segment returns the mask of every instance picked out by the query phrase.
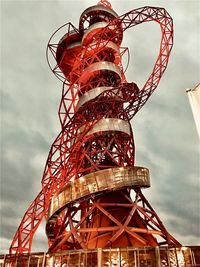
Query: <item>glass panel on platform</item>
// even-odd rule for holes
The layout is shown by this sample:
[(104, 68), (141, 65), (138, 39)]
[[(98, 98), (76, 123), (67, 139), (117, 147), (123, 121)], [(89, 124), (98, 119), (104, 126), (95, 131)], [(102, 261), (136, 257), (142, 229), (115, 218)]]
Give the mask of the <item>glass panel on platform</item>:
[(70, 253), (67, 255), (63, 255), (62, 258), (62, 267), (96, 267), (97, 265), (97, 254), (96, 250), (95, 252), (82, 251), (84, 252)]
[(193, 265), (191, 266), (195, 265), (193, 266), (197, 266), (199, 267), (200, 265), (200, 246), (191, 246), (190, 248), (191, 252), (191, 256)]
[(83, 267), (97, 267), (98, 265), (97, 251), (92, 252), (90, 251), (91, 252), (87, 252), (87, 262), (86, 266)]
[(47, 254), (46, 256), (45, 267), (53, 267), (54, 265), (54, 257)]
[(67, 267), (70, 259), (70, 254), (68, 255), (63, 255), (62, 258), (62, 267)]
[(29, 265), (28, 267), (42, 267), (43, 262), (45, 255), (46, 254), (36, 255), (32, 254), (31, 256), (30, 254)]
[(4, 263), (4, 260), (5, 256), (4, 255), (0, 255), (0, 267), (3, 267)]
[(120, 257), (121, 263), (120, 267), (129, 267), (130, 266), (128, 262), (129, 253), (127, 249), (120, 249)]
[(170, 265), (168, 266), (173, 267), (179, 267), (177, 264), (177, 257), (175, 249), (170, 249), (168, 250), (169, 254), (167, 255), (169, 255), (169, 259)]
[(110, 255), (109, 251), (102, 251), (102, 266), (105, 267), (109, 267), (110, 265)]
[(185, 266), (188, 267), (193, 267), (192, 260), (191, 249), (187, 247), (183, 247), (181, 248), (185, 262)]
[(29, 264), (29, 256), (27, 255), (28, 256), (24, 255), (22, 256), (17, 257), (17, 262), (16, 266), (19, 267), (24, 266), (28, 266)]
[(17, 260), (15, 255), (11, 256), (13, 255), (6, 255), (5, 260), (5, 267), (16, 267), (17, 265)]
[(135, 267), (139, 266), (137, 265), (139, 254), (137, 250), (128, 250), (127, 257), (126, 262), (127, 260), (127, 266), (130, 267)]
[(160, 259), (161, 267), (168, 267), (170, 266), (168, 254), (168, 249), (166, 248), (160, 248)]
[(183, 254), (181, 249), (177, 248), (174, 250), (176, 250), (178, 265), (180, 267), (186, 267), (187, 265), (185, 263)]
[(81, 252), (80, 255), (80, 267), (83, 267), (87, 266), (87, 252), (85, 251), (86, 252)]
[(145, 248), (144, 249), (140, 249), (139, 252), (139, 265), (137, 266), (144, 267), (155, 267), (156, 265), (156, 260), (155, 249)]
[(57, 256), (59, 255), (55, 255), (54, 258), (54, 267), (61, 267), (62, 265), (62, 259), (61, 255)]
[(68, 263), (69, 264), (65, 266), (69, 267), (79, 267), (80, 265), (80, 255), (76, 253), (77, 254), (71, 253), (73, 254), (69, 254)]
[(120, 255), (119, 250), (112, 250), (110, 253), (110, 260), (109, 258), (110, 262), (110, 266), (115, 267), (119, 267), (120, 265)]

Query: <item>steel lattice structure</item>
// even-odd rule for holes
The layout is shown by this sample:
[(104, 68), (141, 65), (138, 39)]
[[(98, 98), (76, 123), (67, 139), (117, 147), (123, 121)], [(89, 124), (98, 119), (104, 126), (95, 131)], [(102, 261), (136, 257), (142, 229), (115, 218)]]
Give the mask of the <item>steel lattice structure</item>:
[[(63, 83), (62, 95), (59, 110), (59, 116), (61, 124), (61, 132), (52, 144), (43, 174), (41, 191), (27, 210), (14, 237), (10, 249), (10, 254), (30, 252), (34, 234), (43, 218), (47, 220), (46, 229), (50, 252), (56, 252), (66, 249), (134, 246), (138, 247), (163, 245), (180, 246), (179, 242), (170, 235), (153, 209), (142, 193), (141, 189), (150, 187), (149, 172), (147, 168), (134, 166), (135, 150), (133, 134), (130, 122), (133, 117), (146, 102), (156, 88), (167, 66), (173, 43), (173, 21), (165, 9), (148, 6), (132, 10), (121, 16), (116, 15), (108, 1), (100, 1), (97, 5), (89, 8), (82, 13), (78, 29), (70, 23), (63, 25), (51, 37), (47, 47), (47, 57), (49, 65), (53, 72)], [(127, 83), (125, 75), (125, 71), (122, 65), (122, 57), (129, 53), (127, 47), (121, 47), (123, 32), (132, 27), (142, 23), (152, 21), (159, 23), (161, 31), (160, 50), (152, 71), (143, 88), (139, 89), (135, 83)], [(58, 38), (60, 34), (62, 38)]]

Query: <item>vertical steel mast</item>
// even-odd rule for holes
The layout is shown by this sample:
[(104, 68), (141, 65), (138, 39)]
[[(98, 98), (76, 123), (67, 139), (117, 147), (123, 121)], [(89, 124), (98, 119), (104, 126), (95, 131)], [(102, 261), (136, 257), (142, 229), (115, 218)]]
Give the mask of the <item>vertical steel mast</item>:
[[(51, 36), (47, 49), (47, 56), (50, 67), (55, 75), (63, 82), (62, 96), (59, 108), (59, 116), (62, 130), (51, 147), (42, 179), (42, 190), (30, 206), (25, 214), (13, 240), (10, 250), (11, 253), (31, 252), (32, 239), (37, 228), (43, 217), (47, 220), (46, 229), (50, 252), (56, 252), (67, 249), (119, 247), (133, 246), (137, 247), (167, 245), (176, 247), (181, 245), (168, 232), (152, 207), (142, 193), (142, 189), (150, 187), (150, 180), (148, 168), (135, 166), (135, 150), (133, 134), (130, 121), (133, 117), (146, 102), (157, 86), (166, 68), (173, 42), (173, 24), (171, 18), (164, 8), (150, 7), (137, 8), (119, 17), (108, 1), (101, 1), (95, 6), (90, 7), (81, 14), (78, 29), (70, 23), (63, 25)], [(155, 21), (160, 25), (161, 33), (160, 51), (152, 71), (144, 86), (140, 89), (135, 83), (127, 83), (125, 75), (125, 71), (122, 65), (122, 57), (127, 53), (128, 48), (121, 47), (124, 31), (141, 23)], [(53, 55), (53, 62), (48, 56)]]

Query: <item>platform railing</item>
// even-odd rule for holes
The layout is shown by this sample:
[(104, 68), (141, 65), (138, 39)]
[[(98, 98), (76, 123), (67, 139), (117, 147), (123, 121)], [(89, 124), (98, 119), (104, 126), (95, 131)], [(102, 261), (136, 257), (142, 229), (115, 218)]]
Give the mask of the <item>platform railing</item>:
[(38, 253), (24, 254), (20, 256), (10, 255), (0, 255), (0, 267), (200, 267), (200, 247), (185, 247), (179, 248), (157, 247), (152, 247), (138, 248), (128, 247), (126, 248), (100, 249), (86, 250), (71, 250), (53, 254), (43, 253)]

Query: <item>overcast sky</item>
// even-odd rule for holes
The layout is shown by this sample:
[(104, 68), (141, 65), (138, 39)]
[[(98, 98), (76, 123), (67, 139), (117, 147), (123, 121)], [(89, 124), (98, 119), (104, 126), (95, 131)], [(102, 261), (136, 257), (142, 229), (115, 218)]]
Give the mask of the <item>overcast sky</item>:
[[(71, 21), (77, 27), (79, 18), (83, 10), (98, 2), (93, 0), (39, 1), (9, 1), (3, 0), (1, 4), (1, 136), (1, 192), (0, 253), (8, 252), (11, 241), (24, 214), (29, 205), (41, 189), (41, 178), (51, 144), (60, 131), (60, 127), (57, 112), (61, 94), (62, 83), (49, 71), (46, 61), (45, 52), (47, 42), (53, 32), (64, 23)], [(200, 69), (199, 65), (200, 51), (199, 32), (200, 20), (199, 16), (200, 5), (198, 0), (139, 1), (129, 0), (118, 1), (113, 0), (112, 4), (114, 9), (119, 15), (136, 8), (148, 5), (164, 7), (173, 18), (175, 31), (174, 46), (168, 67), (156, 91), (144, 107), (139, 112), (132, 121), (136, 146), (136, 164), (150, 168), (152, 188), (144, 190), (144, 194), (148, 199), (170, 233), (184, 245), (200, 245), (200, 217), (199, 142), (187, 96), (184, 90), (194, 87), (199, 81)], [(160, 39), (159, 27), (154, 22), (128, 29), (124, 35), (123, 46), (129, 46), (131, 54), (131, 60), (127, 75), (128, 82), (135, 81), (141, 88), (150, 73), (158, 51)], [(47, 250), (44, 224), (39, 229), (35, 237), (33, 250), (38, 251)]]

